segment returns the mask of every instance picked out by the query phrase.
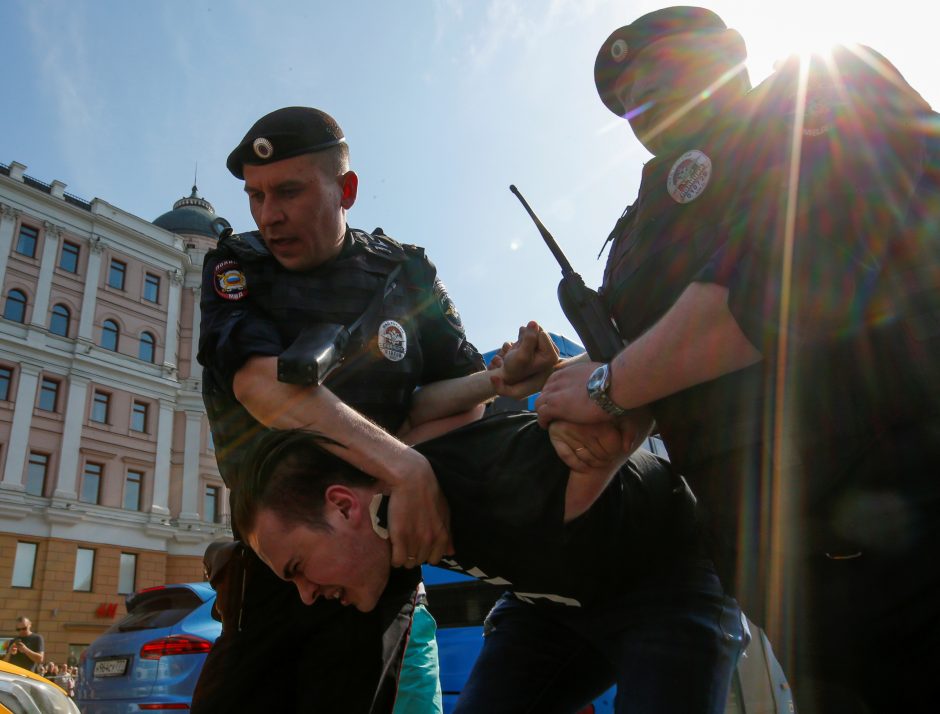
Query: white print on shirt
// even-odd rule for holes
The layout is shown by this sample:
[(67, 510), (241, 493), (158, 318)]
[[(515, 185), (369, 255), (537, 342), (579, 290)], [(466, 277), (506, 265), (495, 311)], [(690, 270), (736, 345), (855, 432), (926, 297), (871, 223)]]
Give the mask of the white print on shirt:
[[(501, 586), (512, 586), (511, 582), (499, 576), (491, 577), (477, 567), (466, 569), (454, 560), (443, 558), (439, 564), (450, 570), (461, 572), (490, 584)], [(546, 600), (572, 607), (582, 607), (581, 603), (575, 599), (548, 593), (524, 593), (513, 590), (514, 596), (523, 601), (531, 604), (538, 600)]]

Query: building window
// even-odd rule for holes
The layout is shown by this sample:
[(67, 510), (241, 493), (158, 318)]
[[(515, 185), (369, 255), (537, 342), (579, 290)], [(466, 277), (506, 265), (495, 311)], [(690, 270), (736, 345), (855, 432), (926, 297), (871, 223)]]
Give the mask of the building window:
[(27, 474), (26, 492), (31, 495), (42, 496), (44, 492), (49, 459), (48, 455), (35, 452), (30, 452)]
[(27, 298), (23, 291), (16, 289), (11, 289), (7, 295), (4, 310), (3, 317), (9, 320), (21, 323), (25, 322), (25, 318)]
[(62, 245), (59, 262), (59, 268), (72, 273), (77, 273), (80, 251), (80, 247), (72, 242), (64, 241)]
[(122, 553), (120, 555), (118, 594), (130, 594), (134, 592), (135, 588), (137, 558), (136, 554)]
[(0, 401), (9, 401), (9, 394), (12, 381), (13, 371), (11, 368), (5, 367), (0, 367)]
[(53, 308), (49, 328), (51, 333), (64, 337), (68, 336), (70, 321), (70, 311), (65, 305), (57, 304)]
[(27, 257), (34, 258), (36, 254), (36, 250), (38, 239), (38, 229), (21, 224), (16, 247), (16, 252)]
[(109, 423), (110, 394), (96, 391), (94, 394), (91, 416), (91, 421), (103, 424)]
[(153, 334), (148, 332), (143, 332), (140, 337), (139, 348), (139, 359), (153, 364), (155, 356), (155, 338)]
[(34, 574), (37, 549), (37, 544), (26, 542), (17, 542), (11, 585), (14, 587), (29, 588), (33, 587)]
[(86, 463), (83, 471), (82, 478), (81, 491), (79, 497), (82, 502), (93, 504), (97, 505), (100, 501), (100, 488), (103, 470), (103, 466), (95, 463)]
[(72, 590), (90, 592), (92, 589), (95, 555), (95, 550), (84, 548), (77, 547), (75, 571)]
[(146, 300), (157, 304), (159, 301), (160, 277), (150, 273), (146, 273), (144, 286), (143, 297)]
[(135, 401), (132, 407), (131, 424), (130, 426), (132, 431), (141, 432), (147, 432), (147, 428), (149, 405), (145, 403)]
[(59, 381), (44, 377), (41, 382), (40, 392), (39, 397), (38, 408), (45, 411), (53, 412), (57, 411), (57, 405), (59, 386)]
[(101, 347), (108, 350), (116, 352), (118, 350), (119, 336), (119, 326), (114, 320), (105, 320), (102, 325), (102, 330)]
[(220, 494), (220, 487), (208, 485), (206, 488), (204, 496), (204, 520), (215, 523), (220, 522), (219, 502)]
[(108, 278), (108, 285), (113, 288), (123, 290), (125, 285), (126, 269), (126, 264), (113, 258), (110, 263)]
[(128, 470), (126, 480), (124, 498), (124, 510), (140, 511), (140, 498), (143, 473), (138, 471)]

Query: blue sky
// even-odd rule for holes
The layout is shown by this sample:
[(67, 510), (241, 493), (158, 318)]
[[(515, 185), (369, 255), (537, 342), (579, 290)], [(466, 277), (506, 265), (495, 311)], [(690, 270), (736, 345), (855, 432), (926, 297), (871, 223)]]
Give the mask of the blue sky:
[[(513, 335), (517, 326), (534, 317), (554, 331), (572, 334), (554, 298), (559, 271), (507, 185), (516, 183), (590, 285), (599, 285), (603, 266), (595, 257), (617, 216), (636, 193), (641, 166), (648, 156), (624, 124), (602, 106), (593, 87), (592, 69), (597, 48), (612, 30), (663, 3), (604, 0), (539, 0), (277, 1), (0, 0), (0, 62), (6, 71), (0, 125), (0, 162), (20, 161), (37, 180), (66, 182), (68, 191), (87, 199), (98, 197), (151, 221), (189, 191), (197, 162), (199, 191), (240, 231), (253, 227), (241, 186), (223, 167), (227, 154), (259, 115), (295, 103), (320, 107), (335, 116), (346, 133), (360, 180), (360, 196), (349, 223), (368, 230), (381, 225), (393, 238), (425, 246), (460, 309), (472, 340), (484, 351)], [(719, 0), (708, 4), (747, 39), (752, 81), (768, 75), (774, 60), (810, 41), (849, 40), (867, 43), (885, 54), (934, 107), (940, 107), (940, 82), (935, 51), (940, 11), (927, 2)]]

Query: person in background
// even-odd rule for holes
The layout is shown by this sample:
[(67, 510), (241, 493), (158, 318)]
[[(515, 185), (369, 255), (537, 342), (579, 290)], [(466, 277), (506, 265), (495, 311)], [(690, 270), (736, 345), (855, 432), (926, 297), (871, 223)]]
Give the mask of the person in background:
[(4, 660), (18, 666), (31, 671), (38, 672), (38, 668), (44, 663), (44, 640), (41, 634), (33, 632), (31, 620), (23, 615), (17, 618), (15, 628), (16, 632), (4, 656)]

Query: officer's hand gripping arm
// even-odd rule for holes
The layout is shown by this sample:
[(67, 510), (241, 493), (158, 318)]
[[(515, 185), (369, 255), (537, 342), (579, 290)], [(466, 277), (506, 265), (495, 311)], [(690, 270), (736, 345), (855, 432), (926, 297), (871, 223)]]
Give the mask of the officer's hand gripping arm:
[(288, 429), (297, 428), (318, 432), (343, 445), (325, 447), (352, 465), (382, 482), (392, 495), (391, 510), (400, 515), (392, 519), (391, 539), (394, 565), (415, 566), (423, 561), (434, 563), (452, 550), (448, 527), (448, 510), (430, 465), (425, 458), (345, 404), (326, 387), (304, 387), (277, 381), (277, 357), (254, 356), (236, 373), (233, 385), (236, 397), (255, 419), (269, 428)]

